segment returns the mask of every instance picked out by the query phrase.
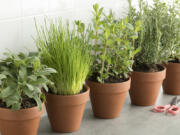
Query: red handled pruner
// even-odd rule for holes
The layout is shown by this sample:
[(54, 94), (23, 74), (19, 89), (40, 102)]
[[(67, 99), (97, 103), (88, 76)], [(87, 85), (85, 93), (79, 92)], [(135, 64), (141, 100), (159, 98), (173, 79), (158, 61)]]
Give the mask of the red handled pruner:
[(178, 106), (179, 102), (180, 104), (180, 99), (177, 99), (177, 95), (176, 97), (174, 97), (169, 105), (163, 105), (165, 106), (159, 105), (161, 106), (155, 106), (153, 109), (154, 112), (165, 112), (166, 111), (170, 114), (175, 115), (179, 113), (180, 112), (180, 108)]

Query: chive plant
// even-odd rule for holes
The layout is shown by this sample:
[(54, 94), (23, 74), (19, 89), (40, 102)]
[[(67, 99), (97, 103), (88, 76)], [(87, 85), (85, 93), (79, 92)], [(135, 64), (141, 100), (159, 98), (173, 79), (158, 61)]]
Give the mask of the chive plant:
[(139, 5), (139, 7), (140, 11), (138, 11), (134, 8), (133, 8), (131, 4), (131, 0), (129, 0), (129, 18), (133, 24), (136, 20), (140, 20), (142, 23), (142, 27), (140, 32), (139, 30), (139, 35), (138, 39), (135, 40), (135, 47), (137, 48), (141, 47), (141, 51), (135, 56), (135, 62), (134, 66), (135, 70), (140, 71), (148, 71), (146, 72), (152, 71), (152, 72), (160, 70), (158, 64), (162, 64), (163, 62), (167, 62), (172, 53), (171, 49), (174, 45), (173, 40), (174, 31), (177, 25), (175, 27), (175, 17), (172, 12), (170, 14), (170, 9), (165, 3), (160, 1), (161, 0), (153, 0), (154, 4), (152, 6), (142, 0), (140, 0)]
[[(90, 69), (91, 63), (91, 58), (89, 55), (89, 46), (87, 41), (86, 43), (85, 31), (84, 26), (80, 25), (79, 26), (77, 21), (78, 29), (74, 26), (71, 31), (68, 21), (65, 25), (63, 25), (61, 20), (59, 18), (59, 20), (55, 22), (51, 20), (52, 21), (47, 21), (47, 19), (45, 19), (45, 26), (40, 28), (38, 28), (36, 24), (37, 33), (37, 37), (36, 41), (37, 47), (41, 55), (43, 63), (57, 70), (57, 74), (55, 74), (51, 75), (51, 79), (55, 84), (53, 88), (53, 86), (49, 86), (52, 93), (60, 95), (72, 95), (80, 93), (83, 89), (83, 85), (88, 74)], [(82, 31), (80, 32), (84, 34), (78, 34), (81, 33), (77, 31)]]

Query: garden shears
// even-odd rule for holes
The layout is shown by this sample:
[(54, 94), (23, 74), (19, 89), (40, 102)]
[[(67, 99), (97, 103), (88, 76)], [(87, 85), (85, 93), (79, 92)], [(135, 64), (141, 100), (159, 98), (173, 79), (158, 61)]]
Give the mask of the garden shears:
[(155, 106), (153, 109), (154, 112), (161, 112), (159, 113), (167, 111), (169, 114), (175, 115), (179, 113), (180, 111), (180, 107), (179, 109), (178, 104), (180, 104), (180, 99), (177, 98), (177, 96), (173, 98), (170, 104), (166, 105), (163, 105)]

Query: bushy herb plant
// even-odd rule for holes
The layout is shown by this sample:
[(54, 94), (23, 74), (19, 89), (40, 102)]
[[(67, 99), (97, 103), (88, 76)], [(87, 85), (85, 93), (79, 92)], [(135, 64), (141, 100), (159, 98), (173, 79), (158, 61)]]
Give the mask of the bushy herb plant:
[(83, 89), (83, 86), (85, 82), (87, 76), (89, 72), (91, 66), (91, 62), (92, 58), (89, 54), (89, 47), (88, 43), (84, 37), (86, 36), (85, 27), (80, 21), (76, 21), (77, 28), (74, 24), (74, 26), (71, 31), (69, 27), (69, 22), (64, 25), (63, 25), (61, 20), (60, 19), (56, 22), (55, 22), (51, 20), (49, 22), (46, 18), (45, 22), (45, 26), (38, 29), (37, 25), (36, 24), (37, 32), (37, 37), (36, 41), (38, 49), (41, 55), (42, 61), (44, 64), (57, 70), (57, 74), (55, 74), (51, 75), (50, 79), (55, 83), (54, 87), (50, 86), (50, 91), (55, 94), (62, 95), (72, 95), (80, 93)]
[(134, 42), (138, 37), (138, 30), (139, 32), (141, 26), (141, 22), (140, 21), (136, 21), (134, 26), (130, 23), (128, 17), (121, 19), (116, 19), (112, 11), (110, 11), (108, 15), (103, 12), (103, 6), (101, 9), (98, 4), (94, 4), (96, 5), (93, 5), (93, 15), (92, 36), (93, 51), (92, 55), (94, 56), (94, 62), (92, 68), (92, 73), (90, 79), (101, 83), (112, 83), (124, 81), (128, 79), (129, 78), (129, 74), (132, 70), (132, 66), (134, 61), (133, 58), (136, 53), (140, 50), (140, 48), (136, 49), (134, 49)]
[(135, 58), (135, 62), (134, 66), (135, 70), (144, 71), (150, 71), (154, 72), (159, 70), (159, 68), (158, 64), (161, 64), (168, 61), (170, 56), (172, 55), (172, 47), (174, 47), (175, 36), (177, 32), (176, 29), (178, 29), (175, 19), (176, 14), (174, 9), (169, 7), (163, 2), (159, 0), (155, 0), (153, 1), (153, 5), (150, 5), (142, 0), (139, 1), (139, 11), (132, 7), (131, 2), (131, 0), (129, 0), (129, 6), (130, 4), (129, 13), (129, 18), (133, 24), (136, 20), (140, 20), (142, 23), (142, 27), (140, 32), (139, 30), (139, 35), (138, 39), (135, 40), (135, 47), (138, 48), (140, 47), (141, 49), (140, 53), (137, 54)]
[(55, 70), (51, 68), (47, 68), (47, 66), (41, 64), (40, 61), (39, 57), (31, 54), (23, 54), (25, 53), (14, 54), (10, 52), (6, 52), (8, 53), (5, 53), (6, 58), (0, 60), (0, 79), (1, 83), (0, 88), (0, 101), (1, 107), (4, 107), (9, 108), (13, 110), (17, 110), (35, 106), (37, 105), (40, 111), (42, 108), (42, 103), (44, 100), (44, 96), (41, 90), (41, 86), (43, 86), (46, 91), (47, 89), (47, 84), (52, 84), (52, 83), (46, 76), (56, 72)]
[(174, 1), (173, 2), (170, 6), (170, 4), (164, 4), (164, 6), (166, 6), (168, 10), (168, 14), (166, 14), (164, 22), (166, 23), (163, 26), (162, 24), (162, 28), (161, 28), (163, 33), (161, 41), (163, 46), (167, 46), (170, 45), (170, 53), (171, 51), (170, 57), (170, 61), (176, 62), (180, 63), (180, 1), (178, 0)]

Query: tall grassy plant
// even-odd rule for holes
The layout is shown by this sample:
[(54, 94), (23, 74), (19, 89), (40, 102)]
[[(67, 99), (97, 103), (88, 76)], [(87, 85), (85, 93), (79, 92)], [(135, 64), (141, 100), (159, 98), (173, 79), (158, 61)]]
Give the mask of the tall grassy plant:
[(71, 95), (78, 94), (83, 89), (83, 85), (88, 74), (90, 69), (91, 63), (91, 58), (89, 55), (89, 47), (87, 43), (76, 31), (75, 27), (74, 26), (72, 30), (70, 30), (69, 23), (67, 23), (63, 25), (61, 20), (60, 19), (56, 22), (55, 22), (51, 20), (49, 22), (46, 18), (45, 22), (45, 26), (40, 28), (38, 28), (36, 24), (37, 33), (37, 37), (36, 41), (37, 47), (42, 57), (42, 62), (50, 67), (52, 67), (57, 70), (58, 73), (51, 76), (51, 80), (55, 83), (55, 87), (50, 87), (51, 91), (55, 94), (66, 95)]

